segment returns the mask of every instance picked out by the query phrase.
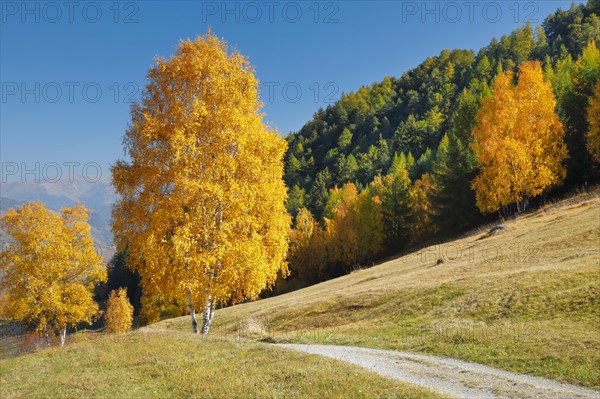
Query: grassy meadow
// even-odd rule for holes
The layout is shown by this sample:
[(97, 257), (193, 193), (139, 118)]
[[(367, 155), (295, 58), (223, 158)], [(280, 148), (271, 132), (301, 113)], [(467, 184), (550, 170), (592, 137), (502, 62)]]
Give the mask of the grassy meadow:
[[(531, 374), (596, 389), (600, 387), (600, 198), (597, 191), (553, 204), (505, 223), (506, 229), (490, 235), (486, 226), (454, 241), (432, 246), (371, 268), (284, 295), (217, 310), (212, 335), (249, 337), (257, 341), (276, 342), (341, 344), (427, 353), (472, 361), (512, 371)], [(154, 328), (190, 331), (189, 316), (159, 322)]]
[(263, 343), (241, 342), (196, 336), (175, 331), (139, 331), (119, 336), (104, 335), (94, 339), (83, 339), (64, 348), (54, 348), (10, 359), (0, 360), (0, 395), (1, 399), (26, 398), (161, 398), (324, 398), (377, 398), (436, 399), (444, 397), (428, 390), (396, 382), (355, 366), (329, 359), (274, 347)]

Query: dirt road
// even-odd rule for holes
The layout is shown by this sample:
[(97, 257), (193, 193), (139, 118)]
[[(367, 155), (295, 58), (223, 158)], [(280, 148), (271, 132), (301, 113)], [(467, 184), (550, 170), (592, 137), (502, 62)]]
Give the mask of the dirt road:
[(600, 399), (600, 392), (528, 375), (513, 373), (474, 363), (465, 362), (453, 359), (395, 351), (343, 346), (279, 344), (278, 346), (345, 361), (374, 371), (383, 376), (425, 387), (454, 397), (479, 399), (522, 398), (566, 399), (587, 398)]

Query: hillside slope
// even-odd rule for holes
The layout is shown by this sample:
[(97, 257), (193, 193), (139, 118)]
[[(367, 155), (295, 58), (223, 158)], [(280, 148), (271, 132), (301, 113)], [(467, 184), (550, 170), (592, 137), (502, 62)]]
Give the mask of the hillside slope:
[[(214, 335), (242, 335), (272, 342), (331, 343), (428, 353), (473, 361), (517, 372), (528, 373), (592, 388), (600, 389), (600, 327), (597, 313), (600, 306), (600, 193), (596, 191), (545, 208), (506, 223), (506, 229), (490, 235), (486, 228), (452, 242), (429, 247), (374, 267), (288, 294), (218, 310), (215, 319)], [(156, 323), (155, 328), (172, 328), (189, 331), (189, 316)]]
[[(588, 42), (593, 41), (600, 46), (598, 23), (600, 4), (597, 0), (592, 0), (579, 4), (573, 3), (568, 10), (560, 9), (546, 17), (541, 25), (535, 28), (528, 24), (491, 42), (478, 51), (466, 50), (444, 50), (437, 56), (432, 56), (399, 77), (386, 77), (382, 81), (363, 86), (355, 92), (343, 94), (340, 100), (324, 109), (319, 109), (301, 129), (286, 136), (289, 148), (286, 158), (286, 181), (294, 199), (287, 204), (293, 213), (304, 205), (320, 220), (326, 200), (322, 191), (351, 182), (365, 187), (378, 174), (387, 175), (395, 153), (411, 153), (417, 162), (411, 173), (413, 180), (426, 172), (431, 172), (431, 161), (444, 134), (454, 134), (466, 143), (471, 140), (470, 133), (474, 125), (474, 116), (479, 108), (482, 95), (487, 96), (489, 85), (500, 71), (514, 70), (516, 66), (527, 60), (541, 61), (556, 68), (567, 59), (578, 60)], [(558, 98), (560, 106), (566, 110), (565, 123), (568, 134), (582, 139), (582, 132), (587, 131), (583, 108), (587, 103), (586, 95), (573, 103), (574, 95), (569, 100)], [(567, 184), (588, 182), (593, 170), (582, 153), (581, 143), (577, 144), (568, 139), (570, 157)], [(557, 96), (561, 90), (555, 86)]]

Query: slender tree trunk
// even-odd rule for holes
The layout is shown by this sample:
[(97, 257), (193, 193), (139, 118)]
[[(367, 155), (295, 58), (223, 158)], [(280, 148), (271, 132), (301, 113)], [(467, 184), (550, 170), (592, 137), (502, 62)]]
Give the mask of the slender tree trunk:
[(45, 334), (45, 338), (47, 347), (51, 347), (51, 341), (50, 337), (49, 332), (46, 331)]
[(187, 293), (188, 308), (191, 316), (192, 326), (192, 333), (198, 333), (198, 329), (195, 311), (193, 306), (192, 303), (191, 296), (191, 292), (189, 289)]
[(66, 328), (64, 328), (60, 334), (60, 337), (61, 347), (65, 347), (64, 346), (66, 338)]
[(211, 295), (209, 295), (208, 299), (203, 311), (203, 318), (202, 333), (203, 335), (207, 335), (209, 331), (212, 321), (214, 315), (215, 305)]

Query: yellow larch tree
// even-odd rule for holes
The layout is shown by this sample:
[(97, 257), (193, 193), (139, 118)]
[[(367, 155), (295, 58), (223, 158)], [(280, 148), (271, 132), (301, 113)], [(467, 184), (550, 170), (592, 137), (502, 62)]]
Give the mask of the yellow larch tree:
[(380, 199), (376, 192), (366, 189), (359, 194), (356, 186), (352, 183), (348, 183), (340, 189), (336, 187), (330, 191), (327, 207), (332, 213), (332, 219), (325, 218), (326, 234), (329, 251), (329, 260), (351, 267), (365, 264), (366, 261), (371, 260), (383, 249), (383, 218)]
[(62, 209), (60, 214), (50, 211), (40, 202), (25, 203), (19, 209), (10, 209), (2, 218), (2, 227), (13, 241), (1, 252), (0, 261), (2, 277), (0, 284), (1, 290), (6, 293), (5, 316), (32, 326), (38, 331), (45, 333), (49, 345), (51, 332), (60, 332), (61, 345), (64, 345), (66, 329), (82, 322), (90, 323), (100, 312), (97, 304), (93, 299), (93, 292), (96, 284), (106, 280), (106, 269), (103, 264), (101, 256), (97, 254), (91, 238), (88, 211), (82, 204)]
[(194, 40), (182, 41), (171, 59), (158, 59), (147, 75), (148, 82), (140, 103), (133, 104), (131, 111), (131, 124), (125, 134), (124, 145), (130, 160), (117, 162), (112, 168), (113, 182), (120, 199), (113, 209), (113, 230), (118, 247), (129, 245), (131, 267), (139, 272), (145, 294), (162, 295), (187, 304), (192, 318), (192, 331), (197, 332), (195, 309), (200, 306), (204, 313), (202, 333), (207, 334), (217, 305), (256, 298), (262, 290), (273, 284), (280, 270), (285, 270), (290, 220), (284, 205), (287, 192), (283, 180), (283, 158), (287, 143), (264, 124), (258, 93), (258, 82), (248, 61), (237, 52), (229, 53), (226, 43), (210, 33)]
[(413, 241), (424, 239), (426, 239), (434, 233), (434, 227), (431, 221), (431, 205), (428, 199), (428, 196), (433, 187), (433, 179), (431, 174), (425, 173), (414, 183), (410, 190), (411, 199), (415, 223), (411, 233)]
[(119, 289), (111, 291), (107, 304), (107, 309), (105, 315), (105, 327), (108, 332), (120, 334), (130, 332), (133, 319), (133, 312), (134, 310), (127, 296), (127, 291), (124, 287)]
[(368, 261), (373, 261), (374, 257), (382, 251), (384, 239), (382, 206), (382, 202), (379, 196), (367, 187), (358, 196), (355, 209), (358, 228), (358, 263), (363, 265)]
[(331, 219), (325, 217), (326, 234), (331, 261), (338, 262), (347, 266), (355, 266), (359, 257), (359, 250), (358, 245), (359, 241), (358, 220), (355, 208), (357, 203), (358, 193), (356, 186), (352, 183), (348, 183), (340, 189), (336, 187), (330, 190), (327, 206), (326, 208), (331, 209), (332, 215)]
[(596, 162), (600, 163), (600, 81), (595, 87), (593, 97), (590, 98), (587, 114), (589, 129), (587, 133), (587, 148), (590, 153)]
[(294, 227), (290, 234), (290, 242), (289, 259), (290, 271), (294, 272), (296, 277), (310, 283), (319, 281), (323, 276), (324, 268), (327, 264), (327, 244), (323, 230), (316, 221), (308, 209), (302, 207), (296, 216)]
[(473, 147), (481, 168), (480, 174), (474, 179), (472, 186), (475, 191), (477, 204), (482, 212), (492, 212), (514, 203), (520, 212), (527, 200), (540, 194), (545, 190), (561, 182), (565, 176), (564, 160), (568, 157), (564, 139), (564, 128), (555, 111), (556, 103), (550, 82), (544, 81), (541, 64), (536, 61), (524, 63), (520, 66), (517, 85), (513, 85), (513, 74), (507, 71), (497, 77), (494, 86), (492, 98), (485, 99), (477, 115), (477, 124), (473, 131), (474, 142)]

